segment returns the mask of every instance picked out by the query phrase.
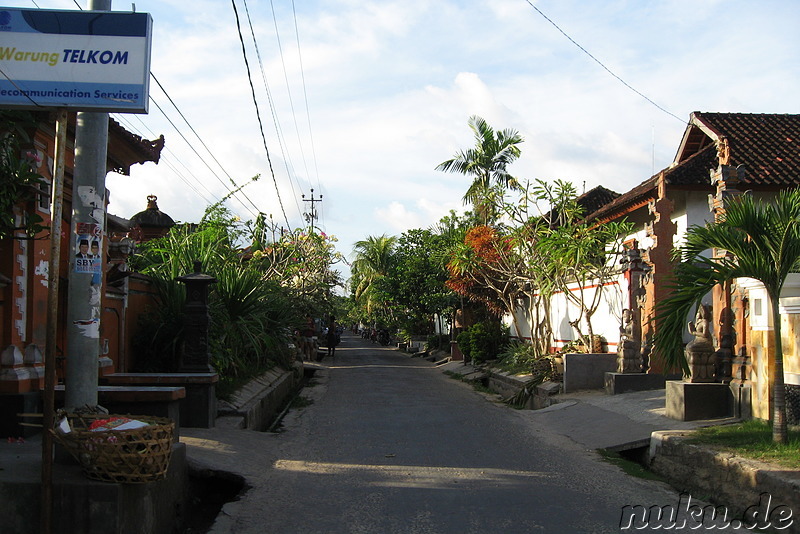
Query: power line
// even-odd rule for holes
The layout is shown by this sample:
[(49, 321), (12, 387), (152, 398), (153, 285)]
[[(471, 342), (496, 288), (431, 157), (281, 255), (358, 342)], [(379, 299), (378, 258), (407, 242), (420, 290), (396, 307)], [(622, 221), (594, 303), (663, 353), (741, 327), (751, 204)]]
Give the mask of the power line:
[[(166, 90), (152, 72), (151, 76), (155, 80), (170, 102), (186, 123), (212, 158), (229, 179), (234, 188), (230, 188), (216, 173), (211, 167), (199, 154), (190, 141), (186, 138), (178, 127), (166, 113), (151, 94), (149, 98), (164, 117), (209, 170), (217, 179), (225, 189), (226, 193), (236, 199), (242, 207), (255, 217), (255, 213), (251, 210), (239, 199), (234, 196), (241, 193), (258, 212), (259, 210), (246, 194), (241, 191), (236, 191), (237, 184), (217, 159), (177, 106)], [(185, 170), (188, 175), (208, 193), (213, 201), (209, 200), (205, 195), (195, 188), (181, 172), (167, 160), (163, 161), (177, 176), (200, 196), (208, 205), (223, 202), (225, 196), (220, 197), (213, 192), (200, 180), (194, 174), (186, 165), (182, 159), (176, 156), (175, 161)], [(134, 115), (149, 133), (153, 136), (157, 136), (142, 120), (139, 115)], [(163, 148), (167, 153), (174, 154), (168, 147)]]
[[(187, 144), (192, 151), (209, 170), (214, 176), (229, 192), (233, 192), (217, 174), (182, 133), (172, 120), (164, 111), (156, 101), (152, 100), (153, 103), (181, 137)], [(244, 206), (255, 218), (256, 213), (252, 212), (248, 207)]]
[[(233, 195), (242, 194), (258, 213), (258, 208), (252, 200), (241, 190), (234, 192), (238, 185), (217, 159), (193, 127), (155, 75), (151, 72), (150, 74), (169, 101), (214, 161), (230, 181), (235, 189), (229, 189), (216, 173), (201, 156), (151, 95), (149, 98), (189, 147), (221, 183), (228, 193)], [(206, 202), (210, 204), (222, 201), (200, 181), (195, 178), (195, 181), (207, 191), (216, 202), (212, 202), (192, 184), (188, 180), (174, 165), (165, 160), (168, 167), (191, 189)], [(180, 158), (176, 158), (190, 176), (194, 176)], [(240, 201), (241, 205), (255, 217), (256, 213), (252, 211)], [(72, 0), (80, 11), (84, 10), (77, 0)], [(135, 130), (129, 122), (125, 121), (131, 129)], [(31, 0), (36, 7), (41, 9), (35, 1)], [(123, 123), (119, 114), (116, 119)], [(140, 118), (142, 125), (149, 130)], [(166, 152), (171, 152), (167, 147)], [(151, 129), (151, 134), (155, 136)]]
[(299, 34), (295, 5), (294, 0), (292, 0), (292, 10), (298, 54), (305, 106), (309, 132), (309, 137), (311, 145), (312, 157), (318, 185), (321, 189), (318, 164), (317, 161), (313, 134), (313, 130), (311, 124), (311, 116), (308, 103), (307, 88), (304, 73)]
[[(172, 163), (169, 159), (163, 157), (165, 152), (172, 154), (169, 149), (165, 147), (162, 151), (162, 156), (159, 163), (165, 165), (198, 196), (206, 203), (210, 205), (220, 201), (220, 199), (215, 197), (211, 191), (201, 182), (195, 178), (195, 181), (207, 191), (211, 196), (211, 200), (204, 194), (181, 173)], [(129, 130), (134, 132), (144, 138), (145, 136), (132, 124), (124, 118), (124, 115), (116, 115), (116, 120), (125, 125)], [(155, 134), (142, 122), (142, 124), (153, 136)], [(175, 160), (182, 164), (179, 158)]]
[(297, 118), (291, 91), (288, 79), (287, 71), (281, 43), (273, 1), (270, 0), (271, 10), (272, 12), (279, 52), (284, 73), (284, 79), (286, 84), (287, 92), (298, 142), (299, 147), (304, 168), (305, 168), (306, 176), (310, 175), (307, 165), (302, 141), (301, 141), (299, 128), (297, 122)]
[[(165, 145), (162, 151), (175, 157), (175, 161), (184, 169), (189, 176), (211, 196), (212, 202), (204, 195), (198, 191), (189, 183), (190, 187), (197, 192), (199, 196), (203, 197), (203, 200), (211, 204), (221, 201), (221, 198), (216, 195), (201, 181), (195, 177), (191, 170), (187, 167), (182, 158), (177, 157), (169, 147)], [(150, 136), (155, 137), (158, 135), (152, 129), (147, 126), (138, 114), (132, 115), (118, 115), (117, 118), (121, 122), (125, 122), (132, 131), (144, 138), (146, 136), (129, 122), (122, 118), (131, 116), (135, 117)], [(185, 182), (188, 181), (179, 170), (166, 158), (161, 160), (177, 175)], [(154, 100), (151, 95), (149, 99)]]
[(670, 116), (671, 116), (685, 125), (686, 121), (665, 109), (633, 87), (612, 71), (605, 65), (571, 37), (529, 0), (524, 0), (571, 42), (610, 74), (629, 89), (650, 103), (658, 109)]
[(255, 34), (246, 0), (244, 4), (252, 39), (257, 57), (262, 79), (270, 108), (271, 113), (276, 132), (278, 143), (292, 190), (292, 194), (299, 214), (303, 215), (299, 203), (292, 179), (294, 176), (294, 182), (297, 182), (298, 189), (302, 189), (294, 173), (290, 169), (290, 157), (284, 146), (285, 142), (275, 106), (265, 72), (263, 62), (261, 57), (257, 39)]
[(235, 0), (231, 0), (232, 5), (236, 21), (238, 34), (241, 45), (249, 83), (251, 90), (253, 102), (256, 110), (256, 114), (259, 127), (269, 166), (270, 171), (282, 213), (287, 224), (287, 228), (291, 227), (286, 214), (278, 186), (266, 141), (263, 125), (253, 84), (249, 63), (247, 59), (245, 44), (242, 34), (238, 11), (235, 4)]
[[(155, 75), (151, 71), (150, 75), (165, 95), (169, 101), (192, 132), (197, 138), (213, 160), (228, 178), (233, 186), (237, 189), (238, 185), (217, 159), (203, 140), (181, 111), (160, 82)], [(243, 191), (239, 191), (258, 212), (259, 210), (255, 203)]]

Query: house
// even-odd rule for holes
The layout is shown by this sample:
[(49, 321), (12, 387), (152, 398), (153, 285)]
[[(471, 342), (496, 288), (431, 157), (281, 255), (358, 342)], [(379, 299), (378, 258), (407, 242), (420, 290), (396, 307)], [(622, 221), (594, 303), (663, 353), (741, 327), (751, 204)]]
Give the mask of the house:
[[(673, 268), (672, 253), (689, 227), (711, 220), (724, 208), (724, 198), (745, 192), (767, 200), (781, 190), (800, 185), (800, 115), (782, 114), (705, 113), (697, 112), (691, 114), (673, 164), (625, 193), (617, 196), (592, 190), (581, 199), (587, 205), (597, 205), (587, 218), (598, 223), (625, 219), (634, 224), (634, 231), (627, 237), (628, 261), (620, 265), (618, 276), (606, 284), (602, 307), (597, 314), (595, 333), (606, 339), (608, 352), (616, 352), (620, 338), (622, 310), (629, 310), (634, 324), (630, 325), (643, 351), (650, 351), (649, 340), (658, 324), (654, 319), (654, 306), (669, 294), (669, 281)], [(729, 359), (722, 364), (723, 381), (733, 380), (752, 387), (752, 414), (765, 419), (770, 417), (771, 351), (774, 342), (765, 291), (759, 284), (749, 280), (738, 280), (706, 297), (704, 303), (713, 306), (713, 334), (716, 348), (729, 348)], [(800, 330), (800, 280), (799, 276), (788, 281), (781, 299), (782, 320), (785, 325), (785, 383), (800, 386), (800, 343), (794, 333)], [(551, 321), (556, 331), (556, 343), (569, 342), (570, 304), (557, 294), (552, 303)], [(667, 372), (655, 357), (649, 364), (649, 373)], [(684, 341), (691, 340), (687, 329)], [(573, 287), (574, 292), (588, 289)]]
[[(50, 254), (49, 232), (45, 231), (30, 240), (21, 233), (0, 241), (0, 420), (19, 411), (20, 403), (31, 407), (43, 383), (43, 354), (47, 336), (48, 277)], [(74, 145), (75, 115), (71, 114), (68, 122), (62, 224), (59, 293), (59, 310), (56, 343), (56, 365), (59, 378), (63, 378), (66, 345), (65, 334), (70, 232), (72, 205), (72, 177), (74, 166)], [(54, 170), (55, 144), (55, 119), (45, 111), (34, 114), (36, 125), (29, 133), (31, 146), (24, 148), (37, 154), (38, 172), (48, 185), (37, 192), (34, 200), (16, 205), (14, 212), (19, 221), (24, 213), (35, 213), (42, 217), (46, 226), (50, 226), (50, 186)], [(127, 131), (113, 119), (109, 119), (107, 170), (129, 176), (131, 165), (158, 162), (165, 138), (149, 141)], [(102, 321), (110, 320), (101, 327), (101, 344), (110, 350), (101, 350), (99, 369), (109, 373), (119, 361), (120, 336), (125, 337), (119, 311), (125, 298), (114, 285), (114, 278), (106, 276), (101, 293)], [(124, 271), (124, 259), (129, 242), (122, 242), (123, 235), (114, 236), (114, 216), (109, 216), (106, 226), (109, 239), (103, 239), (105, 268)], [(19, 401), (27, 396), (29, 400)]]

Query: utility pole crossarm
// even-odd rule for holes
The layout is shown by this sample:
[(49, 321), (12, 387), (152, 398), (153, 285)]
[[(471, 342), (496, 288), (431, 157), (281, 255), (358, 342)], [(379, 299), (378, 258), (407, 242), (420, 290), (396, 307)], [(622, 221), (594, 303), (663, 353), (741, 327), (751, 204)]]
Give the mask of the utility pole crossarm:
[(319, 194), (319, 198), (314, 199), (314, 190), (312, 187), (310, 191), (311, 192), (310, 199), (306, 199), (304, 194), (301, 195), (303, 202), (310, 202), (310, 213), (305, 213), (304, 215), (307, 221), (310, 225), (310, 232), (314, 234), (314, 221), (318, 218), (315, 204), (322, 201), (323, 196)]

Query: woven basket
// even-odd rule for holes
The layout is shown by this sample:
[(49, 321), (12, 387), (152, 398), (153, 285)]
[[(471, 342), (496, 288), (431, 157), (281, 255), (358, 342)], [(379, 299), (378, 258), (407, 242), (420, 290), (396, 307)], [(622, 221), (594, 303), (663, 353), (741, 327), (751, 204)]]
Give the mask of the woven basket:
[(169, 419), (150, 416), (125, 416), (129, 418), (148, 423), (145, 427), (128, 430), (88, 431), (90, 424), (98, 419), (106, 419), (114, 416), (104, 415), (87, 415), (67, 414), (72, 431), (66, 434), (58, 431), (50, 430), (54, 436), (82, 466), (85, 473), (90, 479), (119, 483), (145, 483), (165, 478), (172, 450), (173, 433), (175, 424)]

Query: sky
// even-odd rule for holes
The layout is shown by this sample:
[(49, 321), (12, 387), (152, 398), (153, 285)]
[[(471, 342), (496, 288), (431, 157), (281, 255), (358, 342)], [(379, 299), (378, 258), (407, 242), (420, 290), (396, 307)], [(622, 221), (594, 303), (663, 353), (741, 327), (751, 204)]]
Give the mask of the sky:
[[(157, 195), (159, 208), (177, 221), (195, 222), (236, 183), (244, 188), (225, 204), (245, 221), (264, 211), (282, 226), (306, 227), (312, 188), (319, 216), (315, 227), (338, 237), (337, 250), (351, 257), (353, 243), (368, 236), (399, 235), (408, 229), (429, 227), (452, 210), (465, 210), (461, 199), (471, 180), (435, 170), (435, 166), (475, 143), (467, 118), (481, 115), (494, 129), (515, 129), (524, 137), (521, 157), (508, 170), (520, 180), (569, 180), (582, 192), (599, 185), (623, 193), (672, 163), (691, 112), (800, 113), (800, 2), (793, 0), (276, 0), (138, 0), (134, 9), (153, 15), (150, 104), (148, 115), (111, 115), (127, 129), (147, 139), (167, 138), (160, 162), (133, 166), (130, 177), (110, 174), (105, 184), (110, 193), (109, 213), (128, 218), (146, 207), (146, 196)], [(73, 0), (6, 1), (8, 7), (77, 10)], [(112, 11), (132, 10), (132, 3), (113, 0)], [(234, 6), (239, 16), (245, 51), (243, 55)]]

